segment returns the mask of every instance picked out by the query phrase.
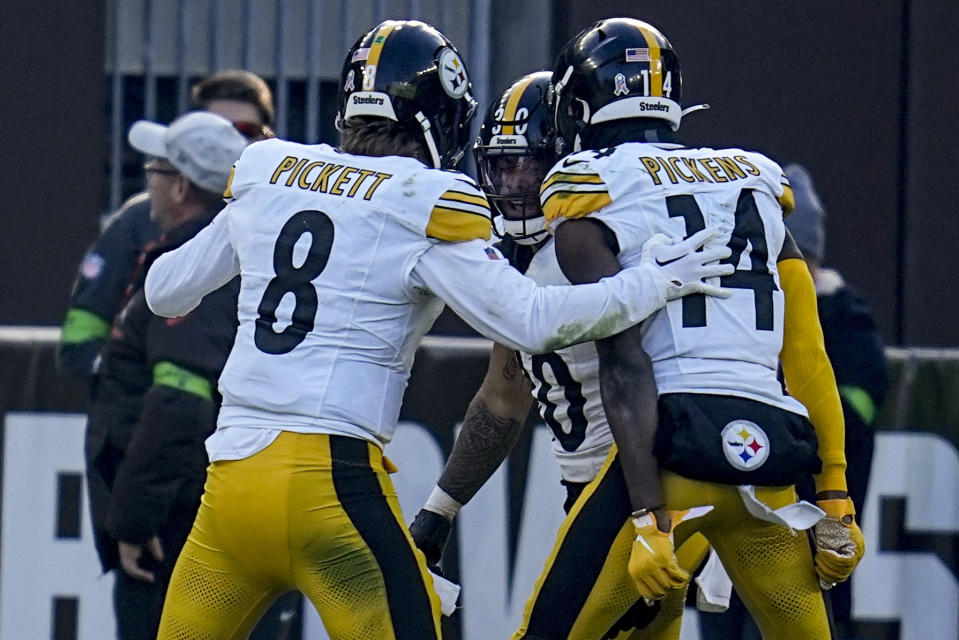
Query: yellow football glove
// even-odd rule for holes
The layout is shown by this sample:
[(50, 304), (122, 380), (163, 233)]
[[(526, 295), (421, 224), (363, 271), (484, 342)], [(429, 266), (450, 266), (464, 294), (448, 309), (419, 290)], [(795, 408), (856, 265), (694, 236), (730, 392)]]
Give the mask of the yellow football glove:
[(659, 530), (654, 513), (650, 512), (632, 519), (637, 535), (633, 543), (628, 565), (628, 571), (641, 597), (652, 600), (662, 599), (670, 590), (682, 587), (691, 579), (689, 573), (680, 567), (677, 561), (674, 550), (673, 531), (682, 521), (703, 515), (713, 507), (696, 507), (682, 511), (667, 511), (671, 522), (670, 531), (664, 532)]
[(819, 576), (820, 586), (824, 589), (829, 589), (839, 583), (847, 580), (863, 556), (865, 549), (863, 535), (855, 520), (855, 509), (851, 498), (816, 501), (818, 505), (827, 515), (815, 525), (814, 532), (816, 550), (815, 555), (815, 567)]

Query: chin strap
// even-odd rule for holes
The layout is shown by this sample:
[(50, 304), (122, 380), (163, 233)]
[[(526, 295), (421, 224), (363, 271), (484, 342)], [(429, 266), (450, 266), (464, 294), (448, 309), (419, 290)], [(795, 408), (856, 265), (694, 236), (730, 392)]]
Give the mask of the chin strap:
[(416, 112), (415, 117), (423, 130), (423, 135), (433, 163), (433, 167), (439, 169), (441, 166), (440, 157), (431, 130), (431, 126), (427, 117), (421, 112)]

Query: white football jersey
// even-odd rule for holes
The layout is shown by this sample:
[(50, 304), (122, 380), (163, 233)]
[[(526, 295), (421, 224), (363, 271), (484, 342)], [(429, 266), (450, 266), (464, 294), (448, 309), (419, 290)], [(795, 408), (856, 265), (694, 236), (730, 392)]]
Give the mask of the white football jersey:
[(498, 252), (487, 245), (490, 230), (489, 207), (477, 185), (463, 173), (433, 169), (412, 158), (354, 156), (325, 145), (302, 145), (278, 139), (251, 144), (237, 162), (226, 195), (232, 202), (190, 242), (160, 257), (149, 270), (145, 287), (150, 309), (162, 316), (183, 316), (208, 292), (240, 274), (239, 331), (218, 385), (223, 398), (217, 431), (207, 444), (212, 460), (244, 458), (269, 444), (280, 430), (342, 434), (383, 444), (391, 439), (417, 345), (446, 302), (481, 333), (512, 348), (540, 352), (630, 326), (660, 306), (665, 298), (665, 279), (649, 264), (587, 287), (540, 287), (511, 268)]
[[(590, 482), (602, 467), (613, 441), (600, 395), (598, 355), (593, 342), (586, 342), (545, 354), (520, 353), (523, 366), (532, 384), (532, 395), (537, 401), (540, 415), (553, 434), (552, 449), (565, 480), (572, 482)], [(554, 242), (551, 237), (534, 255), (525, 274), (541, 285), (569, 284), (556, 259)]]
[(540, 194), (551, 227), (567, 219), (589, 215), (602, 221), (616, 234), (621, 264), (628, 265), (638, 262), (645, 241), (660, 233), (677, 242), (708, 226), (722, 231), (721, 241), (733, 250), (729, 261), (737, 270), (716, 282), (733, 292), (728, 300), (696, 294), (669, 303), (644, 323), (643, 345), (652, 360), (659, 393), (684, 392), (741, 396), (805, 415), (805, 407), (785, 393), (776, 376), (783, 335), (784, 296), (779, 285), (777, 261), (785, 236), (783, 215), (792, 209), (792, 191), (780, 167), (761, 154), (735, 149), (688, 149), (675, 144), (626, 143), (609, 149), (576, 153), (559, 162), (548, 174)]

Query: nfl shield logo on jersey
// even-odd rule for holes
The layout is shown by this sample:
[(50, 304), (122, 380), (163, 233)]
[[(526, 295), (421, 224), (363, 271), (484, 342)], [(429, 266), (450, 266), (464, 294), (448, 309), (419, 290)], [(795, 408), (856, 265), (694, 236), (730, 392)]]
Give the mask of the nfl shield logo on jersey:
[(751, 471), (761, 467), (768, 458), (770, 452), (769, 439), (765, 431), (753, 422), (746, 420), (734, 420), (726, 425), (721, 434), (723, 452), (727, 460), (734, 468), (744, 471)]
[(102, 271), (105, 264), (105, 259), (99, 254), (92, 252), (86, 255), (80, 266), (80, 272), (85, 279), (93, 279), (98, 278)]

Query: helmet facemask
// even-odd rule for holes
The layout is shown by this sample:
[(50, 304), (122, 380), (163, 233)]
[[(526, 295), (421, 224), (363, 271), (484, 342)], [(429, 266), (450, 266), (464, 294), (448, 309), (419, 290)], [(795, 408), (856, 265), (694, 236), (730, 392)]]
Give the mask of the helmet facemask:
[(494, 227), (500, 237), (508, 235), (521, 244), (534, 244), (546, 238), (545, 219), (540, 205), (539, 192), (544, 179), (552, 164), (552, 156), (546, 148), (515, 153), (519, 150), (501, 150), (487, 149), (478, 153), (478, 169), (480, 186), (484, 190), (494, 212), (499, 215)]
[(478, 174), (478, 180), (490, 203), (493, 216), (493, 231), (501, 238), (508, 236), (520, 244), (537, 244), (546, 238), (545, 219), (539, 202), (539, 192), (546, 175), (557, 160), (552, 115), (546, 103), (546, 96), (550, 80), (550, 72), (542, 71), (526, 75), (513, 82), (499, 98), (490, 105), (473, 148)]

